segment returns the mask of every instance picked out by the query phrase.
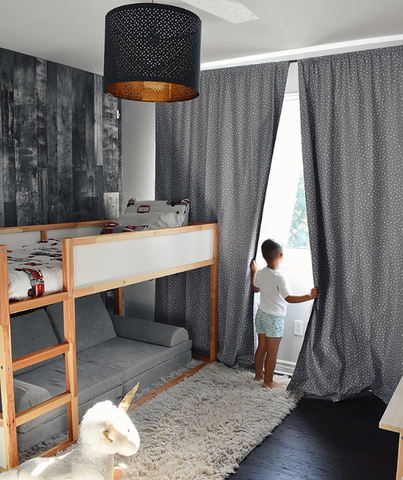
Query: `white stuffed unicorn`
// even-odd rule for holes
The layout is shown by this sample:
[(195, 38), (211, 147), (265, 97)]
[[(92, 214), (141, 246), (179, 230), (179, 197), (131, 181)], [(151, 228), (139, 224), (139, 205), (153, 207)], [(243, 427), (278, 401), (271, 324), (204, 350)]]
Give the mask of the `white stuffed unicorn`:
[(117, 408), (109, 401), (99, 402), (87, 411), (81, 422), (77, 445), (73, 450), (63, 455), (48, 458), (44, 457), (39, 457), (28, 460), (16, 468), (0, 474), (0, 479), (37, 480), (115, 480), (122, 476), (122, 471), (114, 468), (114, 454), (118, 453), (124, 456), (134, 455), (138, 450), (140, 443), (140, 439), (136, 428), (126, 413), (133, 397), (138, 387), (138, 383), (124, 398)]

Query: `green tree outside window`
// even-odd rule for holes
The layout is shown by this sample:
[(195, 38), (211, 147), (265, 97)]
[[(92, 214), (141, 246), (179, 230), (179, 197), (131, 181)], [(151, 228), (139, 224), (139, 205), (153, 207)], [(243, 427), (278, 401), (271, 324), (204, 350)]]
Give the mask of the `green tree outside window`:
[(309, 242), (307, 218), (306, 209), (305, 194), (304, 181), (302, 173), (299, 178), (296, 197), (296, 200), (293, 212), (291, 225), (287, 243), (287, 247), (294, 248), (309, 248)]

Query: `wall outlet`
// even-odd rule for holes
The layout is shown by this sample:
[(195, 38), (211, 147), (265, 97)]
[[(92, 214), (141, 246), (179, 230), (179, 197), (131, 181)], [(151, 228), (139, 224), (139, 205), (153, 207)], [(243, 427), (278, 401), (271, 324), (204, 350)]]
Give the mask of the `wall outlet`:
[(294, 335), (299, 336), (303, 336), (303, 321), (301, 320), (294, 320)]

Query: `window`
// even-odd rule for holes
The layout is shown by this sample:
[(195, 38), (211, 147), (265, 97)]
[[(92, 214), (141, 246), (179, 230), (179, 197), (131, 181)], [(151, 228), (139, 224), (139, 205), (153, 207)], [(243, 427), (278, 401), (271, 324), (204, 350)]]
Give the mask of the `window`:
[[(272, 162), (263, 214), (258, 248), (257, 261), (260, 268), (266, 265), (261, 255), (261, 244), (266, 238), (271, 238), (282, 243), (284, 250), (284, 260), (280, 267), (289, 282), (292, 292), (297, 295), (308, 293), (313, 286), (312, 264), (309, 243), (303, 173), (302, 150), (300, 122), (299, 94), (285, 95)], [(293, 329), (295, 320), (303, 320), (303, 330), (305, 330), (311, 312), (312, 302), (288, 304), (285, 321), (283, 338), (281, 342), (277, 359), (276, 372), (281, 373), (292, 374), (303, 340), (303, 336), (295, 336)], [(260, 301), (260, 294), (255, 294), (254, 310), (255, 312)], [(293, 72), (296, 85), (298, 80), (296, 64)]]
[(272, 162), (263, 214), (260, 236), (258, 262), (260, 266), (264, 266), (264, 262), (260, 255), (260, 244), (267, 238), (271, 238), (282, 243), (285, 250), (299, 248), (309, 249), (309, 243), (303, 172), (300, 123), (299, 100), (298, 94), (286, 94), (284, 102)]

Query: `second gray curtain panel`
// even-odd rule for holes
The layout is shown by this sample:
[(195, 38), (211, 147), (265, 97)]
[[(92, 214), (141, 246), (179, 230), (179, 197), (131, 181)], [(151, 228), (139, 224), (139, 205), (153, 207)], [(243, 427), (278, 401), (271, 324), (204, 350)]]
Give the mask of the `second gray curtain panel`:
[(295, 372), (289, 388), (322, 397), (338, 400), (355, 396), (366, 390), (371, 390), (385, 401), (389, 400), (403, 372), (402, 336), (403, 332), (403, 193), (403, 47), (393, 47), (299, 61), (299, 72), (304, 170), (308, 219), (315, 281), (319, 290)]
[[(274, 144), (280, 116), (288, 71), (288, 62), (272, 64), (255, 65), (202, 72), (200, 97), (193, 101), (169, 105), (158, 105), (156, 109), (156, 197), (160, 199), (175, 198), (189, 198), (191, 203), (191, 222), (218, 222), (219, 231), (218, 355), (220, 360), (230, 366), (253, 366), (254, 340), (252, 315), (253, 297), (250, 288), (249, 263), (255, 252)], [(196, 350), (203, 354), (209, 354), (209, 268), (190, 272), (158, 281), (156, 299), (156, 318), (160, 321), (187, 326)]]

